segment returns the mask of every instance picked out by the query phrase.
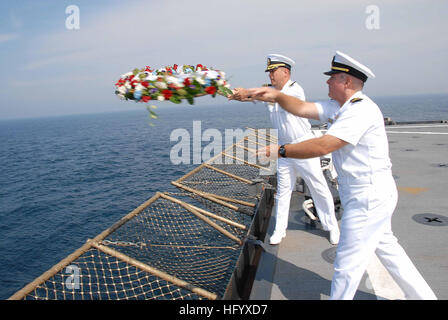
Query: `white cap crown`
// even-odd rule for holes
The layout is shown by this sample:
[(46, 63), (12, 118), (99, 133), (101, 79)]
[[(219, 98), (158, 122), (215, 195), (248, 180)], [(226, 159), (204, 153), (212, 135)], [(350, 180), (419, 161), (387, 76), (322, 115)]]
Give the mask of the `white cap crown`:
[(295, 61), (290, 58), (283, 55), (277, 54), (269, 54), (267, 57), (267, 67), (265, 71), (266, 72), (273, 70), (279, 67), (285, 67), (291, 70), (291, 68), (295, 65)]
[(333, 58), (331, 67), (330, 71), (323, 73), (329, 75), (336, 73), (343, 72), (351, 75), (355, 77), (360, 79), (365, 82), (369, 78), (375, 78), (375, 76), (371, 70), (367, 67), (351, 57), (346, 54), (339, 51), (337, 51)]

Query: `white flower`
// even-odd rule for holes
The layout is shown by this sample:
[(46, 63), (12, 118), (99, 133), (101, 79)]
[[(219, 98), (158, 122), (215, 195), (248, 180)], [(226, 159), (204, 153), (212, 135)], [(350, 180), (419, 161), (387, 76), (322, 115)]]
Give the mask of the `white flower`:
[(159, 95), (157, 98), (158, 101), (164, 101), (165, 99), (163, 95)]
[(203, 78), (199, 76), (194, 77), (195, 80), (202, 85), (205, 85), (205, 82)]
[(141, 90), (145, 89), (145, 87), (139, 83), (139, 84), (136, 85), (135, 90), (138, 91), (143, 91)]
[(166, 76), (165, 79), (167, 83), (175, 83), (175, 84), (179, 81), (176, 77), (170, 76)]
[(156, 75), (150, 74), (144, 79), (149, 81), (153, 81), (157, 80), (158, 77)]
[(127, 91), (125, 87), (123, 86), (121, 86), (116, 90), (120, 93), (118, 94), (124, 95), (126, 92)]
[(205, 73), (207, 78), (210, 79), (215, 79), (219, 76), (218, 72), (211, 70), (210, 70)]
[(184, 87), (183, 80), (178, 77), (170, 76), (166, 76), (165, 79), (167, 82), (168, 83), (174, 84), (178, 87)]
[(162, 89), (167, 89), (167, 85), (166, 83), (161, 81), (158, 81), (154, 84), (157, 88)]
[(125, 100), (125, 96), (122, 94), (117, 94), (117, 95), (121, 100)]
[(222, 79), (221, 79), (217, 81), (217, 83), (219, 86), (223, 86), (225, 83), (226, 82)]

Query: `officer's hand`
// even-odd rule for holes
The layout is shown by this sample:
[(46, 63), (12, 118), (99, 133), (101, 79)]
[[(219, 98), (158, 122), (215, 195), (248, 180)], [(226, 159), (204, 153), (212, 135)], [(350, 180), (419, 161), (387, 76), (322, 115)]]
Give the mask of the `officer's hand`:
[(247, 92), (249, 91), (248, 89), (240, 88), (235, 88), (232, 90), (233, 94), (228, 96), (229, 101), (230, 100), (247, 101), (252, 101), (252, 99), (250, 99), (250, 94)]
[(233, 90), (233, 94), (229, 96), (229, 100), (250, 101), (260, 100), (261, 101), (272, 102), (276, 102), (275, 100), (280, 91), (273, 88), (267, 87), (262, 87), (260, 88), (245, 89), (243, 88), (236, 88)]
[(261, 148), (257, 150), (256, 155), (270, 159), (274, 159), (278, 158), (278, 152), (279, 146), (280, 145), (274, 144)]
[(280, 91), (270, 87), (263, 87), (259, 88), (255, 88), (246, 90), (248, 91), (247, 93), (252, 100), (256, 100), (268, 102), (276, 102), (276, 98), (278, 94)]

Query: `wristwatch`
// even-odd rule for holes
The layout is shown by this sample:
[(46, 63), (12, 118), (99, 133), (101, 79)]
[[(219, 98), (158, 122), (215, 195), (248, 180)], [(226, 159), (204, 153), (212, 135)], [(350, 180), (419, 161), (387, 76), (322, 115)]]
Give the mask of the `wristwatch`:
[(286, 158), (286, 152), (285, 145), (281, 145), (279, 148), (278, 152), (281, 157)]

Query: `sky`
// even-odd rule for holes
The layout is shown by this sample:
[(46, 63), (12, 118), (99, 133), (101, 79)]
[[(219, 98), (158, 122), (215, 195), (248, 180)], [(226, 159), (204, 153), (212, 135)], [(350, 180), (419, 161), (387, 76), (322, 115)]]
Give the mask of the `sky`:
[[(328, 94), (327, 77), (322, 73), (329, 70), (332, 58), (336, 50), (346, 53), (369, 67), (377, 77), (368, 80), (364, 91), (370, 96), (396, 96), (420, 94), (448, 93), (448, 87), (445, 82), (448, 69), (448, 18), (448, 0), (339, 0), (288, 1), (284, 0), (227, 0), (223, 1), (183, 0), (150, 0), (144, 1), (86, 0), (78, 1), (22, 0), (18, 1), (1, 1), (0, 9), (0, 119), (28, 118), (144, 109), (144, 104), (119, 100), (114, 93), (114, 84), (121, 75), (136, 68), (148, 66), (155, 68), (176, 64), (202, 64), (225, 72), (232, 87), (257, 87), (269, 81), (265, 70), (267, 54), (276, 53), (285, 55), (297, 61), (291, 76), (304, 88), (308, 101), (326, 99)], [(223, 96), (196, 98), (196, 104), (222, 104), (228, 102)], [(75, 20), (70, 5), (79, 8), (79, 20)], [(158, 107), (168, 107), (171, 102), (157, 102)], [(79, 21), (79, 28), (72, 28), (75, 21)]]

